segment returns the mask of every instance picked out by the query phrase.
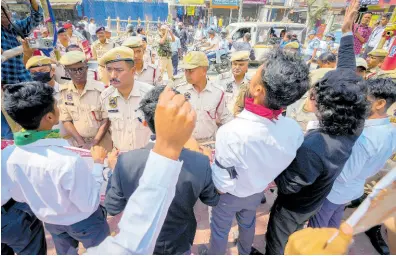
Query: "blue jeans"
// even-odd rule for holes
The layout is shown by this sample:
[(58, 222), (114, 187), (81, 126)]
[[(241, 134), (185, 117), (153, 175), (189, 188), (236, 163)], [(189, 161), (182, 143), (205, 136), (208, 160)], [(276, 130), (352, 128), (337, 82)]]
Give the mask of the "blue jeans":
[(15, 253), (21, 255), (47, 255), (47, 247), (43, 225), (41, 221), (34, 215), (29, 206), (25, 203), (17, 202), (6, 211), (2, 206), (1, 221), (1, 240), (2, 254), (13, 254)]
[(68, 226), (62, 225), (51, 224), (45, 223), (45, 228), (51, 233), (55, 245), (56, 251), (58, 255), (63, 255), (67, 254), (72, 255), (77, 255), (78, 243), (81, 242), (86, 249), (92, 247), (96, 246), (103, 242), (110, 233), (109, 227), (106, 218), (106, 213), (103, 207), (99, 206), (97, 210), (88, 218), (79, 222)]
[(308, 226), (311, 227), (315, 228), (330, 227), (339, 229), (344, 213), (345, 204), (337, 205), (339, 204), (334, 204), (328, 200), (326, 199), (318, 213), (317, 213), (312, 217), (310, 218)]
[(3, 139), (7, 139), (12, 140), (13, 138), (13, 134), (11, 129), (4, 115), (3, 116), (3, 112), (1, 112), (1, 138)]

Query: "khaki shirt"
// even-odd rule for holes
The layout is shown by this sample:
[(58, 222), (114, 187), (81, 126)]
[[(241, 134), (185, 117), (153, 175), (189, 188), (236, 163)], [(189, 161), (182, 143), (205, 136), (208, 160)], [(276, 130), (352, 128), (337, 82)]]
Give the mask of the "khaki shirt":
[(116, 148), (122, 151), (127, 151), (143, 147), (148, 143), (151, 135), (152, 134), (149, 128), (144, 126), (138, 119), (141, 115), (136, 111), (138, 108), (141, 100), (147, 92), (154, 88), (151, 85), (137, 81), (135, 81), (133, 88), (127, 100), (121, 95), (117, 89), (111, 86), (101, 93), (102, 109), (102, 118), (109, 118), (111, 123), (110, 128), (114, 145)]
[(115, 43), (108, 40), (103, 44), (98, 40), (92, 44), (91, 48), (93, 56), (93, 58), (98, 60), (107, 52), (115, 47)]
[(160, 85), (161, 81), (160, 76), (160, 71), (158, 67), (154, 67), (156, 66), (149, 64), (145, 63), (144, 62), (142, 71), (139, 74), (136, 70), (135, 76), (135, 80), (145, 83), (155, 86)]
[(104, 89), (104, 86), (101, 82), (89, 80), (80, 96), (72, 81), (69, 82), (61, 86), (61, 92), (60, 90), (61, 97), (59, 101), (60, 115), (60, 121), (72, 121), (78, 133), (84, 138), (93, 138), (97, 133), (102, 121), (100, 95)]
[(232, 120), (233, 116), (226, 106), (225, 94), (222, 88), (216, 85), (216, 82), (208, 80), (205, 89), (199, 93), (195, 89), (192, 85), (186, 82), (176, 86), (177, 90), (188, 98), (190, 103), (196, 112), (197, 116), (196, 125), (192, 136), (200, 143), (214, 140), (218, 127), (217, 123), (224, 124)]
[(240, 91), (241, 86), (248, 86), (250, 81), (246, 74), (241, 84), (239, 85), (236, 84), (235, 79), (232, 73), (231, 72), (227, 72), (227, 73), (220, 74), (218, 77), (218, 84), (222, 87), (225, 92), (225, 95), (226, 105), (228, 109), (231, 113), (233, 113), (236, 101)]
[(309, 121), (317, 121), (317, 117), (316, 117), (315, 113), (305, 111), (304, 108), (308, 96), (307, 92), (301, 99), (294, 103), (288, 106), (286, 112), (286, 116), (296, 120), (301, 127), (304, 132), (305, 132)]

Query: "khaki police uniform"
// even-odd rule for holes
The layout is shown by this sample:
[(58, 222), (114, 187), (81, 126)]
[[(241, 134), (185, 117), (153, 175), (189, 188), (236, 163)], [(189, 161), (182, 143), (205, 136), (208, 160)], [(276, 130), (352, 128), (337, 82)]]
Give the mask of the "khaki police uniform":
[[(232, 113), (234, 112), (235, 104), (240, 91), (240, 88), (244, 86), (249, 86), (250, 78), (249, 79), (246, 73), (245, 76), (242, 82), (238, 85), (232, 72), (225, 72), (227, 73), (220, 74), (218, 77), (218, 84), (222, 87), (225, 92), (225, 95), (226, 105), (229, 111)], [(238, 51), (240, 52), (235, 52), (231, 57), (231, 61), (249, 61), (249, 52), (247, 51)]]
[[(384, 77), (383, 74), (384, 71), (379, 67), (377, 66), (367, 71), (366, 79), (375, 79), (380, 77), (380, 76)], [(381, 49), (376, 49), (367, 54), (369, 55), (367, 56), (371, 56), (385, 58), (388, 54), (389, 53), (385, 50)]]
[[(101, 105), (100, 95), (104, 88), (103, 83), (93, 80), (87, 82), (84, 89), (80, 95), (72, 80), (62, 85), (61, 84), (59, 106), (60, 112), (60, 121), (68, 121), (72, 122), (77, 131), (86, 143), (91, 143), (98, 132), (103, 120), (101, 113), (102, 106)], [(74, 51), (66, 54), (61, 58), (60, 63), (66, 66), (85, 61), (85, 55), (81, 52)], [(106, 150), (111, 151), (112, 147), (111, 137), (108, 131), (103, 138), (99, 145), (103, 146)], [(72, 137), (69, 142), (74, 146), (78, 146), (77, 142)]]
[[(143, 58), (143, 68), (139, 73), (136, 69), (135, 78), (135, 80), (155, 86), (160, 84), (160, 70), (154, 65), (145, 62), (144, 57)], [(141, 37), (135, 36), (127, 38), (123, 43), (122, 46), (124, 46), (128, 47), (132, 49), (137, 48), (142, 48), (143, 44)]]
[[(218, 123), (224, 124), (232, 120), (233, 116), (226, 106), (226, 103), (224, 90), (213, 81), (207, 80), (207, 84), (204, 90), (200, 92), (197, 92), (193, 85), (183, 81), (181, 84), (175, 85), (175, 88), (187, 98), (195, 111), (197, 115), (196, 125), (192, 135), (199, 143), (213, 141), (218, 128)], [(206, 56), (203, 52), (189, 52), (184, 58), (182, 68), (189, 69), (193, 69), (202, 66), (208, 66), (208, 60)]]
[[(93, 43), (91, 47), (93, 56), (94, 59), (98, 60), (107, 52), (112, 49), (116, 47), (115, 43), (110, 41), (111, 40), (106, 39), (105, 43), (102, 43), (98, 40)], [(106, 85), (110, 84), (109, 83), (109, 80), (108, 75), (104, 67), (100, 66), (98, 66), (98, 79)]]
[[(138, 81), (134, 81), (133, 88), (126, 100), (115, 87), (111, 86), (101, 93), (102, 118), (109, 118), (111, 123), (110, 128), (114, 147), (122, 151), (127, 151), (143, 147), (148, 143), (151, 135), (150, 129), (142, 124), (140, 116), (137, 110), (141, 100), (147, 92), (151, 90), (154, 86)], [(127, 61), (133, 61), (133, 49), (122, 46), (113, 49), (104, 55), (101, 59), (101, 65), (105, 65), (110, 62), (129, 60)]]
[[(291, 118), (297, 121), (301, 127), (303, 131), (306, 131), (308, 123), (308, 122), (312, 121), (316, 121), (317, 119), (316, 115), (312, 112), (307, 111), (306, 108), (307, 108), (306, 104), (308, 104), (309, 91), (305, 94), (304, 94), (302, 98), (294, 103), (288, 106), (286, 112), (286, 116)], [(331, 68), (321, 68), (316, 70), (312, 70), (310, 73), (311, 87), (313, 87), (319, 80), (323, 78), (326, 73), (335, 69)]]

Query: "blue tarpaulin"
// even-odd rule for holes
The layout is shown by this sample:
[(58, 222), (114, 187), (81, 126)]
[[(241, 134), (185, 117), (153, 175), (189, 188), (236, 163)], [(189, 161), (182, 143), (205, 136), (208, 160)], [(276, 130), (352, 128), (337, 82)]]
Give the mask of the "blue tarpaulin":
[[(144, 21), (147, 14), (150, 21), (157, 21), (159, 16), (161, 21), (166, 20), (168, 15), (168, 3), (158, 3), (136, 2), (127, 2), (105, 1), (83, 0), (82, 4), (83, 8), (84, 16), (91, 17), (95, 19), (97, 25), (107, 26), (106, 18), (110, 17), (115, 20), (118, 16), (122, 20), (127, 20), (130, 16), (132, 20), (136, 20), (140, 17), (141, 20)], [(115, 22), (113, 22), (111, 26), (115, 26)], [(123, 28), (126, 24), (122, 24)]]

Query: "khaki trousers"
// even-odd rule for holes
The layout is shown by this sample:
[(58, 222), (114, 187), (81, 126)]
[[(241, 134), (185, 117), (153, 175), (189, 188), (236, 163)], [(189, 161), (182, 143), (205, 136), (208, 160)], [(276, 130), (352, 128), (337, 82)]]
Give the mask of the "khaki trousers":
[(171, 57), (160, 57), (160, 75), (163, 79), (163, 75), (166, 69), (166, 72), (167, 70), (169, 80), (173, 80), (173, 69)]

